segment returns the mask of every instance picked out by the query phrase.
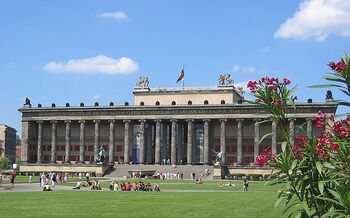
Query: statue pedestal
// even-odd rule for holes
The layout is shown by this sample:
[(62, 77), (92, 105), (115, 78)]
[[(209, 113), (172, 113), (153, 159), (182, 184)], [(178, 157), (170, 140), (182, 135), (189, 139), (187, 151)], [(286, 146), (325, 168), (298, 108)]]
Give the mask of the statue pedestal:
[(214, 165), (213, 178), (214, 179), (224, 179), (227, 174), (228, 170), (227, 171), (227, 166), (225, 165)]

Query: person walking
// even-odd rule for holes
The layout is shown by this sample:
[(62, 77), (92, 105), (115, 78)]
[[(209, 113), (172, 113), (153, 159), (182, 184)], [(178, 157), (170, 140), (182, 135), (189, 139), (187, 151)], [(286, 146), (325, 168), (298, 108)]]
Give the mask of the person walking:
[(243, 181), (243, 192), (247, 192), (248, 191), (248, 187), (249, 185), (247, 180), (245, 178)]
[(10, 176), (11, 187), (14, 188), (14, 186), (16, 175), (16, 169), (14, 169)]
[(29, 174), (29, 178), (27, 179), (29, 179), (29, 183), (32, 184), (32, 174)]

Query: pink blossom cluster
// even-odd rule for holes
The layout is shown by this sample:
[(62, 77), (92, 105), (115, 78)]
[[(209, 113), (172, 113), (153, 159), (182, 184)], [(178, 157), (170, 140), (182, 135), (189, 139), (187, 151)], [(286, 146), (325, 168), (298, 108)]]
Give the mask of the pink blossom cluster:
[(350, 117), (348, 116), (345, 120), (339, 121), (337, 121), (334, 125), (332, 129), (334, 133), (337, 133), (340, 138), (344, 138), (348, 136), (349, 136), (349, 129)]
[(258, 166), (263, 167), (261, 166), (265, 166), (269, 163), (268, 162), (274, 161), (276, 157), (277, 156), (270, 151), (271, 150), (265, 149), (262, 153), (262, 155), (256, 157), (256, 161), (258, 165)]
[(280, 85), (283, 84), (287, 85), (291, 84), (291, 82), (288, 78), (284, 78), (283, 81), (283, 83), (279, 83), (279, 79), (278, 78), (270, 77), (272, 78), (265, 76), (267, 77), (263, 77), (259, 82), (250, 80), (247, 85), (247, 88), (249, 88), (251, 92), (256, 92), (259, 87), (264, 84), (265, 85), (269, 87), (269, 89), (273, 90), (277, 90)]
[(325, 113), (324, 113), (321, 111), (319, 111), (318, 114), (318, 116), (315, 116), (312, 118), (315, 122), (316, 120), (316, 126), (320, 128), (324, 127), (325, 125), (326, 117)]
[(339, 63), (331, 62), (328, 63), (330, 64), (327, 64), (331, 69), (338, 72), (339, 73), (341, 72), (349, 66), (341, 61), (337, 62)]

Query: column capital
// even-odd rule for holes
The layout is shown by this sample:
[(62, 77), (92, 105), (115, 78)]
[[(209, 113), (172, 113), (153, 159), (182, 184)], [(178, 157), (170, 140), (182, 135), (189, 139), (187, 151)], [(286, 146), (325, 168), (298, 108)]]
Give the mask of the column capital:
[(41, 123), (41, 124), (45, 121), (41, 120), (39, 120), (35, 122), (39, 123), (37, 124)]
[(177, 119), (171, 119), (170, 122), (175, 123), (177, 122)]
[(256, 122), (259, 122), (263, 119), (259, 118), (254, 118), (253, 120)]
[(85, 123), (85, 120), (80, 120), (77, 122), (81, 123)]
[(124, 123), (130, 123), (132, 121), (130, 120), (123, 120)]
[(69, 120), (65, 120), (64, 123), (71, 123), (73, 121)]
[(109, 119), (108, 122), (111, 123), (115, 123), (115, 120), (113, 119)]
[(211, 120), (209, 119), (203, 119), (204, 122), (209, 122)]
[(56, 122), (58, 121), (54, 120), (49, 121), (52, 123), (58, 123)]
[(161, 119), (155, 119), (155, 122), (161, 122), (163, 120)]
[(238, 122), (243, 122), (245, 120), (243, 118), (239, 118), (235, 120)]
[(296, 121), (296, 118), (288, 118), (288, 121)]
[(194, 119), (186, 119), (186, 122), (194, 122)]
[(221, 122), (227, 122), (227, 119), (225, 118), (221, 119), (218, 120)]
[(94, 123), (100, 123), (100, 120), (93, 120)]
[(147, 121), (144, 119), (139, 120), (140, 123), (145, 123)]

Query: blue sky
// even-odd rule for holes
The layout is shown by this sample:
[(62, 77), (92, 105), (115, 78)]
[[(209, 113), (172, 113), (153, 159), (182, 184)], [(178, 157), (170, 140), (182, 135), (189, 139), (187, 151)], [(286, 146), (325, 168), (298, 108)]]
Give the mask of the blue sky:
[[(174, 84), (184, 63), (186, 86), (210, 86), (218, 84), (218, 76), (222, 73), (230, 73), (236, 84), (258, 79), (264, 76), (288, 77), (299, 86), (296, 94), (302, 103), (310, 97), (319, 102), (323, 102), (326, 90), (308, 88), (309, 85), (324, 83), (322, 76), (329, 71), (326, 65), (330, 60), (338, 61), (343, 52), (349, 52), (350, 38), (350, 3), (346, 0), (268, 0), (204, 1), (184, 0), (92, 1), (15, 1), (1, 0), (0, 5), (0, 69), (1, 81), (0, 122), (14, 127), (20, 131), (21, 123), (21, 114), (16, 110), (23, 105), (25, 96), (30, 98), (34, 106), (40, 103), (48, 107), (53, 101), (57, 105), (63, 105), (67, 102), (77, 106), (81, 101), (90, 106), (96, 101), (105, 106), (111, 101), (121, 105), (125, 101), (132, 102), (132, 91), (139, 76), (149, 76), (151, 87), (182, 86)], [(334, 98), (343, 98), (341, 94), (334, 90)]]

